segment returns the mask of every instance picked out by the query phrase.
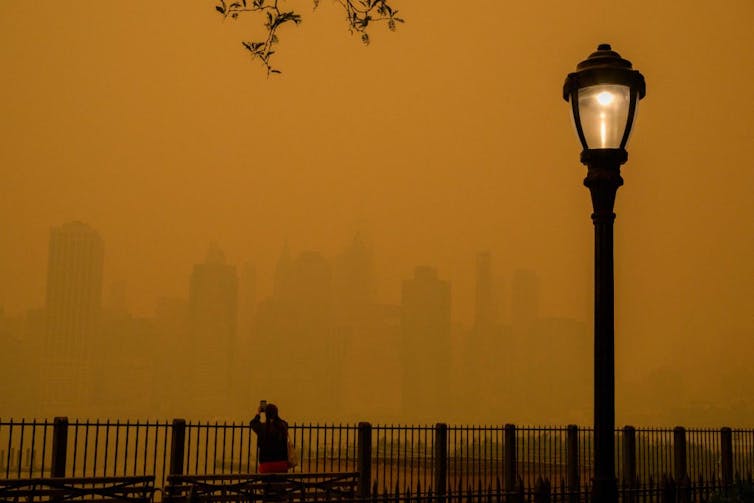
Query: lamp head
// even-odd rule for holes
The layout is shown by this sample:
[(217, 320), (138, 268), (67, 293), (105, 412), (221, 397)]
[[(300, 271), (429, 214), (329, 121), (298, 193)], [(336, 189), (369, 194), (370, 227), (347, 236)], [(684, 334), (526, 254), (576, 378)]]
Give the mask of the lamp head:
[(625, 149), (636, 115), (639, 100), (643, 98), (646, 93), (644, 77), (638, 71), (633, 69), (630, 61), (624, 59), (607, 44), (600, 44), (594, 53), (577, 65), (577, 71), (567, 75), (563, 89), (563, 98), (571, 103), (574, 122), (577, 134), (584, 150), (605, 149)]

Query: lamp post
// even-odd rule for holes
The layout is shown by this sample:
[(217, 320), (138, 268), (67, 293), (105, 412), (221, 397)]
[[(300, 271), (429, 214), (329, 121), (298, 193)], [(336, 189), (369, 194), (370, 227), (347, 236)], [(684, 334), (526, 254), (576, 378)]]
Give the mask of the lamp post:
[(613, 243), (614, 202), (617, 190), (623, 183), (619, 167), (627, 161), (626, 144), (630, 135), (639, 100), (645, 96), (645, 84), (643, 76), (607, 44), (602, 44), (587, 59), (577, 65), (577, 71), (568, 75), (563, 88), (563, 98), (571, 103), (575, 129), (582, 145), (581, 162), (589, 168), (584, 183), (590, 190), (593, 208), (592, 218), (595, 233), (594, 253), (594, 447), (593, 500), (598, 503), (614, 503), (618, 496), (614, 456), (615, 403), (614, 384), (614, 310)]

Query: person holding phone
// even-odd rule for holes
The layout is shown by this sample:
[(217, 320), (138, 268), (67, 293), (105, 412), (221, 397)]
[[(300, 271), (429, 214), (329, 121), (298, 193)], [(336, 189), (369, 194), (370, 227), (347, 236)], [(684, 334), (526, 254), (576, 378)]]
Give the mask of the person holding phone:
[[(259, 473), (287, 473), (289, 468), (288, 455), (288, 424), (279, 415), (277, 406), (262, 399), (255, 417), (251, 421), (251, 427), (257, 436), (259, 468)], [(263, 412), (267, 420), (263, 423), (260, 416)]]

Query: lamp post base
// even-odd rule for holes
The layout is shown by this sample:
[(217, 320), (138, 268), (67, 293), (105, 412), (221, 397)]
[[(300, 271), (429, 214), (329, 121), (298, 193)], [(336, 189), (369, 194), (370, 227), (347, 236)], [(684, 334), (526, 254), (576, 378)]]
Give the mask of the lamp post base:
[(617, 480), (615, 478), (611, 479), (594, 480), (592, 492), (592, 503), (616, 503), (618, 500)]

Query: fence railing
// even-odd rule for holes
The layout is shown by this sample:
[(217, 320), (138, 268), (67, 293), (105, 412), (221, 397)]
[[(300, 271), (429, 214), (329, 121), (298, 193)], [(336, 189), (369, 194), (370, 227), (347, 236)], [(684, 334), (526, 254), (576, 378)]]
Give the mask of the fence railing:
[[(357, 424), (290, 424), (289, 436), (302, 455), (295, 472), (360, 472), (360, 494), (454, 494), (460, 491), (534, 491), (541, 478), (547, 480), (564, 495), (588, 489), (592, 471), (592, 429), (573, 426), (561, 427), (472, 426), (439, 424), (428, 426)], [(141, 421), (86, 421), (57, 418), (53, 420), (0, 420), (0, 477), (5, 479), (53, 476), (100, 476), (155, 475), (157, 487), (164, 487), (167, 474), (255, 473), (257, 465), (257, 443), (248, 423), (231, 422)], [(754, 469), (754, 429), (696, 429), (634, 428), (630, 426), (616, 430), (616, 468), (619, 485), (638, 491), (659, 487), (664, 476), (676, 480), (707, 481), (706, 486), (728, 487), (738, 478), (750, 478)]]

